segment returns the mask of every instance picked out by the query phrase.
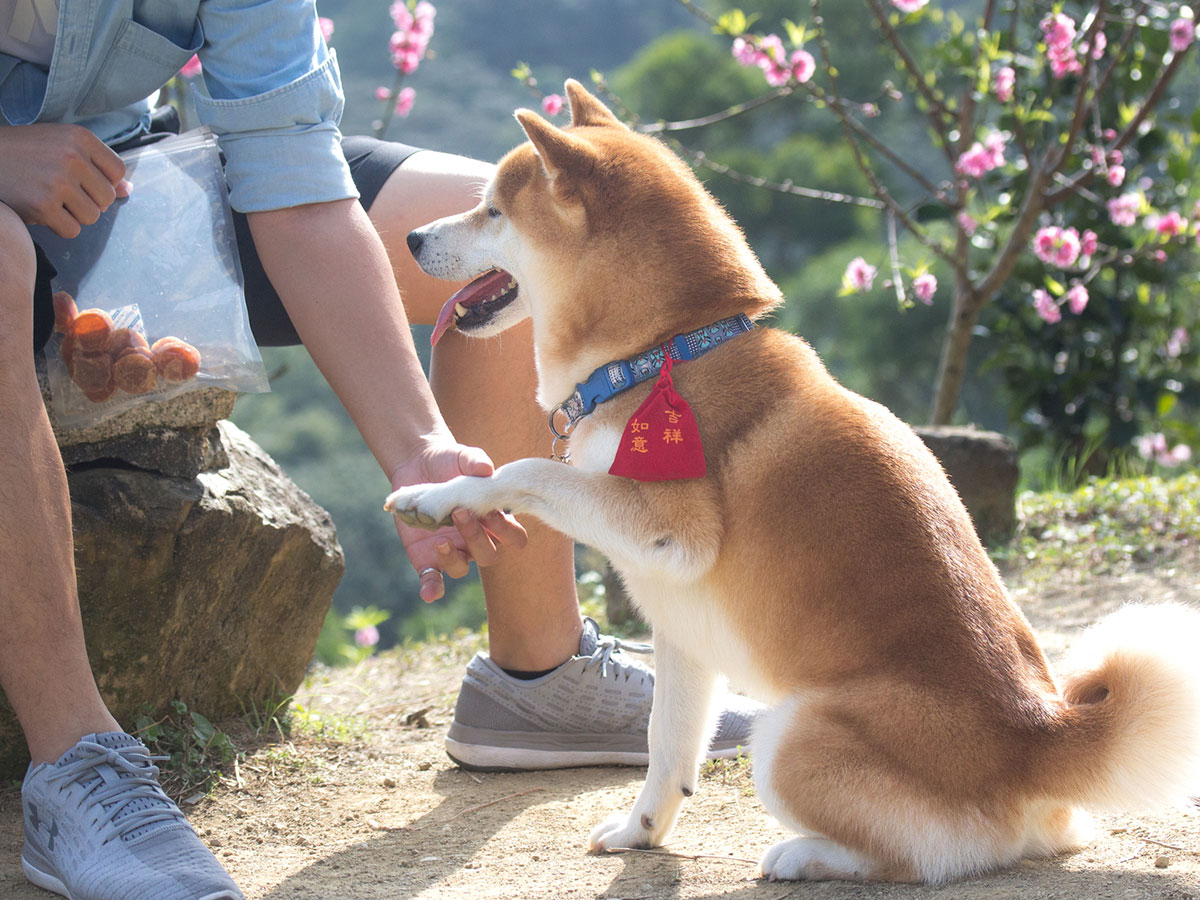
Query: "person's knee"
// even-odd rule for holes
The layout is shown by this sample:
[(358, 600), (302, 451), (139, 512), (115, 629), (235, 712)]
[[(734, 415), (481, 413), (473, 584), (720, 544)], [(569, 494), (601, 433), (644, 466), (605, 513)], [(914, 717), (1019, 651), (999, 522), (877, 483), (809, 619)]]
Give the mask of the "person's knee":
[(24, 339), (26, 344), (32, 341), (32, 316), (33, 294), (36, 271), (36, 258), (33, 244), (25, 225), (17, 214), (7, 206), (0, 202), (0, 259), (3, 263), (0, 267), (0, 341)]

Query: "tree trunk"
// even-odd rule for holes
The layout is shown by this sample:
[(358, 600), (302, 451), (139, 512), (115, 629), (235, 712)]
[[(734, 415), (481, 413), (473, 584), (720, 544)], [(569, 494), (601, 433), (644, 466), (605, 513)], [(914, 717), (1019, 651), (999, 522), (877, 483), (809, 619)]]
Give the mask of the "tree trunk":
[(944, 341), (936, 384), (930, 425), (944, 425), (949, 423), (958, 406), (959, 398), (965, 375), (968, 352), (974, 329), (983, 305), (976, 294), (964, 291), (961, 286), (956, 290)]

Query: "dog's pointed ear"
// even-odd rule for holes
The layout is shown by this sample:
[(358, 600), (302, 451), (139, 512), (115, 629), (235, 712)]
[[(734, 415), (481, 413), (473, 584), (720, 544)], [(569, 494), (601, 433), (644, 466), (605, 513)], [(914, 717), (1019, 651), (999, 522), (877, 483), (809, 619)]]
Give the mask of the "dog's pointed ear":
[(540, 158), (551, 181), (557, 188), (572, 180), (570, 176), (582, 176), (591, 171), (595, 164), (595, 151), (586, 143), (548, 122), (535, 112), (521, 108), (515, 114), (525, 133)]
[(565, 83), (565, 90), (568, 96), (572, 126), (616, 125), (625, 128), (624, 124), (599, 100), (584, 88), (582, 84), (574, 79), (568, 79)]

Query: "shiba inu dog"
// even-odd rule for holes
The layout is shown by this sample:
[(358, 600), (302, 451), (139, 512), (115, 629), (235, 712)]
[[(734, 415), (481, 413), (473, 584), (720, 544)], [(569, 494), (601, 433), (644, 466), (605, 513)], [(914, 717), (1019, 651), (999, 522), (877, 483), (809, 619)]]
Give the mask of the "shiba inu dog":
[[(718, 673), (771, 706), (759, 718), (750, 750), (756, 787), (767, 810), (798, 835), (767, 850), (761, 872), (771, 879), (848, 879), (940, 882), (1077, 847), (1085, 839), (1086, 807), (1146, 807), (1185, 799), (1200, 785), (1200, 698), (1196, 678), (1197, 613), (1180, 607), (1128, 607), (1083, 635), (1081, 657), (1056, 681), (1026, 619), (1011, 600), (940, 465), (912, 431), (885, 409), (839, 386), (803, 339), (754, 324), (782, 300), (736, 226), (680, 160), (658, 141), (633, 133), (576, 82), (567, 82), (572, 124), (560, 130), (528, 110), (516, 114), (529, 140), (502, 159), (477, 208), (414, 231), (409, 246), (425, 272), (449, 279), (479, 276), (442, 309), (434, 339), (451, 327), (484, 338), (530, 316), (535, 334), (538, 395), (571, 462), (529, 458), (500, 467), (493, 476), (405, 488), (390, 495), (386, 507), (411, 524), (437, 525), (457, 507), (530, 514), (609, 555), (655, 632), (657, 666), (647, 778), (631, 812), (607, 819), (590, 834), (591, 849), (661, 845), (696, 786)], [(662, 456), (691, 441), (690, 455)]]

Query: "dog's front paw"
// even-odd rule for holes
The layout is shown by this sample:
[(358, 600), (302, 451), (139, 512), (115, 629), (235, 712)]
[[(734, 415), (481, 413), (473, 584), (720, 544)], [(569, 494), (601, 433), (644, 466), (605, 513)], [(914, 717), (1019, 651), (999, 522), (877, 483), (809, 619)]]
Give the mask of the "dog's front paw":
[(402, 488), (390, 494), (385, 502), (384, 509), (408, 525), (433, 530), (453, 524), (450, 515), (457, 505), (452, 488), (457, 478), (443, 484), (421, 484)]
[(617, 848), (644, 849), (660, 845), (663, 835), (657, 834), (652, 819), (648, 816), (637, 817), (631, 814), (613, 814), (594, 829), (589, 838), (589, 852), (600, 853)]

